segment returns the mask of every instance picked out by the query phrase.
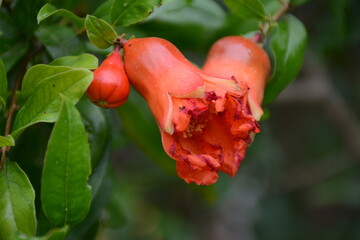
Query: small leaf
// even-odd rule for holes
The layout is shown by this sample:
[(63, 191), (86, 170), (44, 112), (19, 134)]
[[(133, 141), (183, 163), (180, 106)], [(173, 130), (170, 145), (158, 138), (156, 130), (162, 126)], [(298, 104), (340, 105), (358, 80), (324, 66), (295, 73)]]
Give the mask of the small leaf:
[(14, 146), (15, 144), (13, 137), (10, 135), (6, 136), (8, 137), (0, 136), (0, 147), (9, 146)]
[(273, 66), (273, 72), (271, 78), (266, 87), (264, 101), (264, 103), (269, 103), (275, 100), (276, 96), (296, 77), (300, 70), (302, 65), (307, 41), (307, 35), (306, 30), (302, 23), (294, 16), (288, 15), (280, 21), (269, 41), (270, 54), (272, 58)]
[[(14, 124), (12, 136), (16, 138), (25, 128), (38, 122), (52, 122), (56, 121), (61, 104), (61, 98), (59, 94), (61, 94), (69, 98), (75, 104), (81, 97), (89, 85), (93, 78), (93, 74), (90, 70), (82, 69), (70, 69), (52, 76), (40, 82), (36, 88), (20, 110), (17, 115)], [(55, 68), (54, 66), (49, 68)]]
[(6, 71), (5, 67), (3, 63), (0, 58), (0, 109), (4, 110), (6, 107), (7, 90), (8, 84), (7, 82)]
[(159, 7), (161, 4), (161, 0), (114, 0), (112, 6), (110, 15), (113, 25), (127, 26), (141, 21), (148, 17), (154, 10), (155, 7)]
[(41, 201), (45, 215), (57, 226), (63, 226), (67, 224), (71, 227), (78, 223), (85, 218), (90, 208), (91, 196), (91, 188), (87, 183), (91, 170), (91, 159), (89, 146), (84, 126), (79, 113), (71, 101), (64, 98), (62, 104), (59, 117), (52, 131), (49, 141), (45, 157), (41, 183)]
[(75, 24), (76, 27), (80, 29), (81, 28), (84, 26), (84, 19), (79, 17), (73, 13), (65, 9), (58, 9), (52, 5), (50, 4), (45, 4), (39, 11), (37, 16), (37, 20), (38, 24), (45, 19), (53, 15), (58, 15), (70, 20), (71, 21)]
[(87, 15), (86, 19), (85, 20), (85, 25), (87, 33), (87, 35), (91, 43), (97, 47), (101, 49), (104, 49), (110, 47), (117, 36), (117, 34), (110, 24), (109, 24), (103, 20), (90, 15)]
[(65, 56), (77, 55), (83, 53), (85, 49), (84, 44), (77, 36), (75, 32), (71, 28), (61, 25), (41, 25), (35, 33), (36, 37), (44, 44), (46, 49), (50, 55), (54, 58)]
[(225, 0), (226, 5), (231, 9), (231, 11), (243, 18), (255, 18), (262, 19), (266, 18), (264, 6), (260, 0)]
[(9, 239), (13, 233), (18, 231), (29, 235), (34, 236), (36, 231), (36, 226), (35, 207), (34, 203), (35, 197), (35, 193), (31, 184), (25, 173), (20, 168), (17, 163), (7, 160), (4, 167), (0, 172), (0, 239)]
[(49, 65), (56, 66), (65, 66), (74, 68), (78, 68), (95, 69), (98, 67), (98, 59), (93, 55), (87, 53), (76, 56), (71, 56), (61, 57), (56, 59), (52, 61)]

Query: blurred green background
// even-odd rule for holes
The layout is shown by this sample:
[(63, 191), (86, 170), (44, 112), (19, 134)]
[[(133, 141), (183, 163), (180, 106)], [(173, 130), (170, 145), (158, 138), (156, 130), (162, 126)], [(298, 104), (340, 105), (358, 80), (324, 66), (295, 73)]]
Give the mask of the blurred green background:
[[(99, 186), (89, 217), (71, 233), (68, 239), (89, 239), (170, 240), (197, 239), (201, 240), (238, 239), (247, 240), (312, 239), (321, 240), (360, 239), (360, 43), (360, 2), (356, 0), (311, 0), (293, 8), (291, 12), (303, 22), (308, 32), (308, 45), (303, 68), (297, 78), (278, 98), (275, 102), (265, 107), (269, 117), (260, 123), (261, 132), (249, 148), (246, 157), (234, 179), (222, 173), (217, 183), (212, 186), (198, 186), (187, 184), (175, 174), (175, 163), (163, 151), (158, 130), (145, 102), (136, 92), (132, 91), (129, 101), (117, 111), (95, 109), (107, 119), (103, 126), (93, 125), (86, 126), (94, 131), (107, 127), (109, 136), (102, 136), (92, 139), (96, 144), (101, 144), (101, 148), (93, 150), (92, 155), (102, 155), (95, 171), (97, 175), (92, 181)], [(223, 36), (245, 34), (258, 28), (257, 20), (244, 20), (230, 13), (221, 0), (167, 0), (146, 21), (129, 27), (118, 27), (116, 31), (138, 37), (155, 36), (170, 40), (193, 62), (201, 66), (212, 43)], [(76, 36), (70, 31), (65, 42), (57, 35), (60, 28), (56, 29), (48, 22), (37, 27), (35, 14), (45, 2), (50, 2), (58, 8), (66, 8), (83, 17), (88, 13), (103, 17), (101, 11), (94, 11), (105, 1), (95, 0), (58, 0), (48, 1), (34, 0), (32, 4), (25, 4), (29, 0), (4, 1), (0, 13), (1, 21), (0, 30), (12, 24), (23, 27), (21, 31), (8, 29), (6, 33), (2, 32), (1, 54), (7, 49), (16, 48), (18, 59), (11, 58), (7, 66), (10, 70), (7, 77), (11, 80), (16, 78), (16, 63), (22, 57), (20, 49), (40, 40), (46, 48), (32, 63), (47, 63), (56, 57), (87, 52), (95, 54), (102, 60), (110, 50), (100, 51), (88, 43), (85, 35)], [(28, 159), (20, 163), (36, 189), (40, 180), (41, 163), (50, 131), (50, 125), (41, 124), (27, 130), (15, 147), (11, 159)], [(267, 9), (273, 12), (279, 7), (278, 1), (262, 0)], [(89, 105), (85, 98), (78, 106), (86, 122), (85, 110)], [(12, 8), (17, 17), (8, 17), (5, 7)], [(63, 41), (60, 50), (55, 41)], [(27, 41), (16, 42), (20, 38)], [(107, 168), (107, 158), (111, 163)], [(7, 45), (11, 41), (15, 46)], [(58, 22), (56, 17), (51, 21)]]

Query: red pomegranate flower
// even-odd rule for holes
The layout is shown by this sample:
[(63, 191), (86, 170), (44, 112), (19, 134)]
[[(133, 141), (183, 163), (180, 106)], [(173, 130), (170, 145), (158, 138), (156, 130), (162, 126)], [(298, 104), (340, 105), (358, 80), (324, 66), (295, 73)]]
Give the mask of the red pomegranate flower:
[(259, 120), (263, 112), (261, 104), (263, 98), (265, 85), (270, 73), (271, 67), (269, 58), (266, 52), (254, 42), (252, 40), (239, 36), (229, 36), (221, 39), (214, 43), (210, 50), (206, 61), (203, 67), (203, 72), (212, 76), (221, 78), (232, 79), (242, 84), (246, 84), (249, 88), (248, 100), (252, 113), (256, 120)]
[(259, 132), (259, 127), (248, 108), (247, 86), (240, 86), (233, 80), (210, 77), (190, 63), (173, 44), (163, 39), (157, 38), (143, 38), (139, 39), (133, 39), (124, 44), (124, 57), (125, 71), (132, 85), (146, 100), (158, 124), (161, 134), (163, 146), (167, 154), (176, 161), (178, 175), (188, 183), (193, 182), (197, 184), (210, 185), (218, 180), (218, 170), (233, 176), (236, 172), (240, 163), (244, 157), (247, 146), (251, 141), (251, 134)]

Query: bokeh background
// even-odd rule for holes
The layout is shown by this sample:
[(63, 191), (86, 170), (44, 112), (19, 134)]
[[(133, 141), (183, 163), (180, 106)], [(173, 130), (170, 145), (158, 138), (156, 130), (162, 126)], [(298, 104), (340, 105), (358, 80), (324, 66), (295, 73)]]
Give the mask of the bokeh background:
[[(321, 240), (360, 239), (360, 70), (360, 38), (359, 17), (360, 2), (356, 0), (312, 0), (290, 11), (303, 22), (308, 32), (308, 45), (303, 67), (297, 79), (271, 104), (266, 106), (269, 117), (260, 123), (262, 132), (258, 134), (237, 174), (233, 179), (223, 173), (214, 186), (200, 187), (185, 184), (182, 180), (164, 173), (160, 168), (169, 167), (164, 163), (154, 164), (155, 155), (150, 159), (137, 149), (136, 138), (126, 135), (135, 140), (135, 144), (129, 142), (112, 156), (117, 182), (118, 192), (125, 223), (122, 227), (115, 229), (104, 229), (104, 236), (122, 239), (242, 239), (246, 240), (311, 239)], [(159, 36), (171, 41), (182, 50), (189, 59), (201, 66), (211, 43), (222, 36), (244, 34), (256, 27), (256, 21), (243, 21), (227, 11), (222, 1), (188, 1), (189, 5), (177, 0), (164, 5), (145, 23), (136, 27), (145, 36)], [(278, 9), (277, 1), (262, 1), (270, 8)], [(157, 144), (148, 152), (162, 147)], [(158, 135), (153, 141), (159, 141)]]
[[(91, 106), (85, 98), (77, 105), (85, 120), (100, 111), (105, 114), (110, 136), (99, 136), (107, 141), (101, 141), (100, 153), (93, 147), (92, 154), (102, 156), (90, 184), (100, 186), (88, 218), (70, 233), (68, 239), (125, 240), (275, 240), (284, 239), (341, 240), (360, 240), (360, 108), (360, 0), (301, 0), (302, 4), (289, 10), (304, 23), (308, 32), (308, 45), (302, 70), (296, 79), (278, 97), (275, 102), (265, 106), (266, 116), (261, 122), (261, 132), (249, 148), (246, 157), (234, 179), (222, 173), (217, 183), (211, 186), (198, 186), (186, 183), (176, 175), (175, 162), (164, 154), (157, 127), (144, 101), (136, 92), (132, 90), (129, 101), (117, 111), (104, 110)], [(225, 35), (242, 35), (257, 29), (257, 20), (244, 20), (229, 12), (222, 0), (164, 0), (163, 6), (157, 9), (146, 21), (127, 27), (117, 27), (117, 32), (139, 37), (154, 36), (164, 38), (172, 42), (194, 63), (201, 66), (212, 43)], [(60, 27), (46, 28), (46, 23), (37, 29), (36, 14), (45, 2), (49, 2), (59, 8), (66, 8), (83, 17), (89, 12), (101, 18), (101, 12), (94, 11), (105, 1), (99, 0), (34, 0), (31, 6), (23, 0), (4, 0), (0, 12), (1, 21), (0, 29), (5, 29), (7, 21), (4, 8), (15, 6), (13, 11), (22, 13), (14, 20), (18, 26), (22, 26), (21, 31), (6, 31), (5, 40), (25, 36), (32, 42), (40, 41), (46, 46), (32, 63), (47, 63), (56, 57), (89, 52), (103, 59), (110, 50), (100, 51), (89, 43), (85, 34), (73, 37), (71, 30), (59, 35)], [(10, 154), (10, 158), (17, 160), (28, 175), (35, 189), (39, 189), (41, 166), (51, 128), (49, 124), (39, 124), (26, 131)], [(281, 6), (277, 0), (262, 0), (268, 10), (274, 12)], [(40, 219), (45, 218), (39, 211), (39, 235), (46, 233)], [(9, 80), (16, 78), (16, 67), (8, 73)], [(37, 209), (41, 209), (37, 197)], [(17, 51), (21, 54), (21, 43)], [(63, 43), (59, 48), (59, 41)]]

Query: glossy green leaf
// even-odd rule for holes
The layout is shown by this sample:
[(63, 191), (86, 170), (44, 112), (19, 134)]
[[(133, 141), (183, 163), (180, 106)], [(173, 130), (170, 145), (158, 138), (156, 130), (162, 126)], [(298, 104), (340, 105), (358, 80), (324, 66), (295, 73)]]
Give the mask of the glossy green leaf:
[(269, 103), (275, 100), (276, 96), (296, 77), (300, 70), (302, 65), (307, 41), (307, 35), (306, 30), (302, 23), (294, 16), (288, 15), (280, 21), (269, 41), (269, 49), (272, 60), (273, 68), (273, 72), (270, 80), (266, 87), (264, 103)]
[(18, 233), (14, 233), (14, 234), (11, 238), (11, 240), (64, 240), (69, 229), (69, 228), (67, 225), (62, 228), (58, 228), (50, 230), (45, 236), (38, 237), (30, 236), (26, 234), (17, 232)]
[(104, 49), (110, 47), (117, 36), (117, 34), (110, 24), (109, 24), (103, 20), (93, 16), (89, 15), (87, 15), (85, 20), (85, 24), (87, 35), (91, 43), (97, 47), (101, 49)]
[(84, 122), (89, 141), (91, 152), (92, 166), (95, 166), (99, 160), (101, 158), (105, 148), (108, 143), (108, 125), (104, 114), (101, 108), (98, 107), (89, 101), (87, 97), (83, 97), (77, 105), (77, 107), (82, 117), (83, 122)]
[(10, 135), (6, 136), (8, 137), (0, 136), (0, 147), (9, 146), (14, 146), (15, 144), (13, 137)]
[(78, 55), (85, 51), (84, 43), (78, 38), (76, 34), (71, 28), (61, 25), (41, 25), (35, 33), (36, 37), (44, 44), (46, 49), (50, 55), (54, 58), (65, 56)]
[[(65, 96), (75, 103), (80, 99), (93, 79), (93, 74), (90, 70), (82, 69), (70, 69), (54, 75), (45, 80), (41, 81), (28, 99), (18, 113), (15, 120), (12, 134), (15, 138), (27, 127), (38, 122), (52, 122), (56, 121), (61, 104), (61, 94)], [(57, 67), (49, 67), (50, 70)], [(66, 68), (65, 66), (60, 68)]]
[(37, 16), (37, 20), (38, 24), (45, 19), (53, 15), (58, 15), (70, 20), (71, 21), (74, 23), (77, 28), (82, 28), (84, 25), (84, 19), (79, 17), (73, 13), (65, 9), (58, 9), (52, 5), (50, 4), (45, 4), (39, 11)]
[(261, 1), (259, 0), (224, 0), (224, 1), (230, 9), (233, 12), (241, 17), (246, 18), (253, 18), (264, 19), (266, 16), (264, 7)]
[(65, 66), (74, 68), (78, 68), (95, 69), (98, 67), (98, 59), (93, 55), (86, 53), (76, 56), (71, 56), (61, 57), (56, 59), (52, 61), (49, 65), (56, 66)]
[(3, 111), (6, 107), (7, 89), (8, 85), (7, 81), (6, 72), (6, 71), (5, 67), (3, 63), (0, 58), (0, 109), (3, 109)]
[(63, 226), (66, 224), (73, 226), (85, 218), (90, 208), (91, 196), (91, 188), (87, 183), (91, 170), (91, 159), (89, 146), (84, 126), (79, 113), (76, 109), (71, 100), (63, 99), (59, 117), (54, 127), (49, 140), (44, 162), (44, 165), (41, 182), (41, 199), (44, 212), (51, 222), (58, 226)]
[(36, 89), (39, 84), (45, 80), (56, 78), (60, 75), (61, 76), (68, 71), (72, 71), (72, 68), (68, 67), (55, 66), (51, 66), (43, 64), (39, 64), (31, 67), (26, 73), (22, 82), (21, 92), (23, 96), (23, 97), (27, 97)]
[(13, 233), (18, 231), (32, 236), (35, 235), (36, 229), (36, 222), (34, 201), (35, 199), (35, 193), (31, 184), (25, 173), (20, 168), (17, 163), (7, 160), (3, 168), (0, 172), (0, 239), (9, 239)]
[(113, 25), (118, 25), (127, 26), (141, 21), (148, 17), (154, 10), (155, 7), (159, 7), (161, 4), (161, 0), (114, 0), (112, 6), (110, 15)]
[(110, 16), (112, 4), (113, 4), (113, 0), (108, 0), (104, 2), (94, 11), (93, 15), (106, 21), (107, 22), (111, 22)]

